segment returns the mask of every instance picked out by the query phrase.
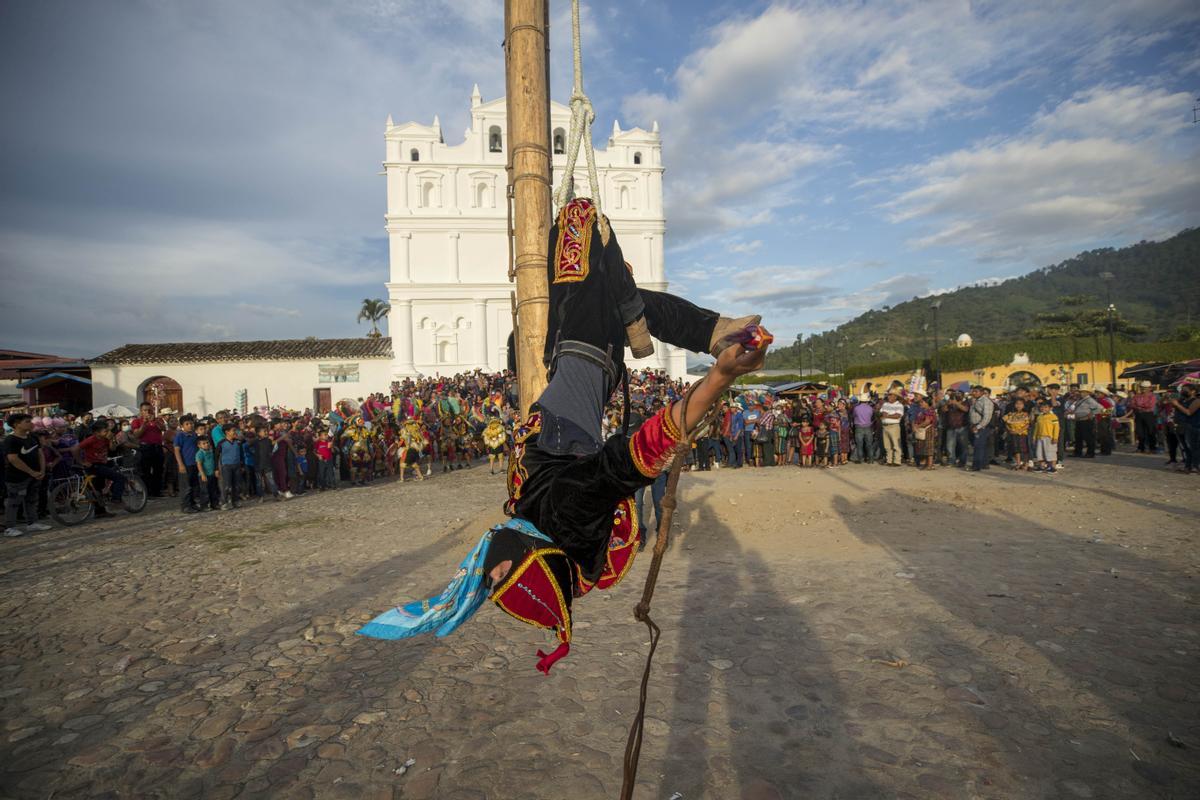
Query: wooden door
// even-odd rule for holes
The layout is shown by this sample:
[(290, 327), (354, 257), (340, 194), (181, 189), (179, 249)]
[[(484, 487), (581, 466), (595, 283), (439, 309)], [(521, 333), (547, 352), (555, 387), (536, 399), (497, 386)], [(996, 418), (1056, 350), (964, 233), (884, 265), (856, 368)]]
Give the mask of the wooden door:
[(326, 414), (332, 409), (331, 394), (331, 388), (316, 388), (313, 392), (313, 409), (315, 413)]
[(163, 409), (168, 409), (177, 414), (182, 413), (183, 405), (183, 398), (182, 389), (178, 382), (168, 377), (160, 376), (150, 380), (145, 386), (143, 394), (143, 401), (151, 404), (155, 415), (162, 413)]

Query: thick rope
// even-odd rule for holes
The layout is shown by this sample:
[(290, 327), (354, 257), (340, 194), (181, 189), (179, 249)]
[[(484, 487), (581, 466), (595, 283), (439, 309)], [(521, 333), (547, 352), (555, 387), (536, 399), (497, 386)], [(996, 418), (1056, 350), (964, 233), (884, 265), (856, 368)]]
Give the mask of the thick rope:
[(584, 146), (592, 202), (596, 209), (603, 243), (607, 244), (609, 237), (609, 227), (601, 209), (600, 189), (592, 139), (592, 124), (595, 118), (594, 108), (583, 88), (583, 76), (580, 29), (580, 11), (579, 0), (572, 0), (573, 65), (574, 73), (574, 82), (570, 105), (572, 115), (566, 154), (567, 158), (565, 170), (554, 198), (557, 207), (562, 209), (574, 196), (574, 172), (581, 141)]
[[(634, 610), (635, 619), (646, 624), (651, 636), (650, 645), (640, 686), (639, 707), (630, 728), (623, 764), (623, 781), (620, 800), (632, 800), (643, 737), (648, 684), (652, 662), (661, 634), (660, 628), (650, 617), (650, 606), (663, 558), (668, 545), (674, 512), (677, 506), (676, 492), (681, 470), (696, 434), (707, 424), (711, 424), (717, 406), (715, 402), (704, 419), (678, 442), (661, 503), (663, 512), (656, 538), (652, 559), (641, 599)], [(687, 430), (687, 404), (698, 382), (686, 392), (680, 402), (681, 429)]]

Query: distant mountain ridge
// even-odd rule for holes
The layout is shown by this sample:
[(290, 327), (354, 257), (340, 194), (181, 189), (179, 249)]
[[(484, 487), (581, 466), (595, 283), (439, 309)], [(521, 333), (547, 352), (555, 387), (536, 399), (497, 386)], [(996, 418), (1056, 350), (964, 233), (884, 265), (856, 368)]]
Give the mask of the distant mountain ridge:
[(929, 305), (940, 300), (937, 324), (940, 347), (949, 346), (959, 334), (967, 333), (977, 345), (1026, 338), (1026, 332), (1037, 325), (1036, 314), (1053, 311), (1062, 297), (1088, 296), (1087, 306), (1099, 309), (1107, 307), (1105, 282), (1098, 277), (1107, 271), (1113, 274), (1111, 298), (1121, 316), (1148, 329), (1138, 340), (1153, 341), (1168, 337), (1178, 326), (1200, 323), (1200, 228), (1190, 228), (1162, 242), (1142, 242), (1123, 248), (1106, 248), (1087, 251), (1065, 261), (999, 283), (983, 282), (932, 297), (914, 298), (889, 308), (873, 309), (832, 330), (805, 338), (802, 352), (797, 344), (778, 348), (768, 356), (766, 367), (777, 369), (803, 365), (838, 371), (848, 366), (895, 359), (928, 357), (933, 347), (933, 314)]

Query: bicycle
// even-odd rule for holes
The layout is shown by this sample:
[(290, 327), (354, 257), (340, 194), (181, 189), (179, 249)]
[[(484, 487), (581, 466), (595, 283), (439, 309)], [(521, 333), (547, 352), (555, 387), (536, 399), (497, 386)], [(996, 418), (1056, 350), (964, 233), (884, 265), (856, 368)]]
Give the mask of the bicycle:
[[(52, 517), (62, 525), (69, 526), (81, 524), (94, 516), (96, 507), (102, 500), (104, 481), (76, 466), (69, 476), (53, 481), (50, 489), (49, 506)], [(121, 462), (117, 469), (125, 477), (125, 489), (122, 496), (122, 505), (129, 513), (139, 513), (147, 506), (148, 494), (145, 485), (134, 466), (129, 464), (127, 459), (118, 456), (107, 460)]]

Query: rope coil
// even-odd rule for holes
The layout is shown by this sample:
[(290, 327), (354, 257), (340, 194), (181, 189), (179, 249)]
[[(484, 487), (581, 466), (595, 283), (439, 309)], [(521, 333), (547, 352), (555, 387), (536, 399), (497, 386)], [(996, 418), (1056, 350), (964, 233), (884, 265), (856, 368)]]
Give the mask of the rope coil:
[(580, 9), (579, 0), (572, 0), (572, 23), (574, 83), (570, 103), (572, 115), (566, 153), (567, 159), (564, 173), (554, 197), (555, 205), (561, 209), (574, 197), (574, 172), (581, 143), (583, 144), (591, 195), (590, 199), (595, 207), (603, 241), (606, 245), (609, 238), (609, 225), (602, 212), (599, 181), (596, 167), (592, 136), (592, 124), (595, 118), (594, 108), (583, 88), (583, 74), (580, 29)]

